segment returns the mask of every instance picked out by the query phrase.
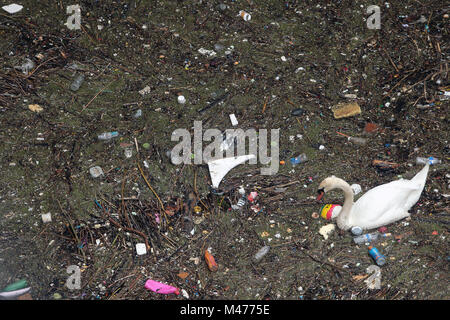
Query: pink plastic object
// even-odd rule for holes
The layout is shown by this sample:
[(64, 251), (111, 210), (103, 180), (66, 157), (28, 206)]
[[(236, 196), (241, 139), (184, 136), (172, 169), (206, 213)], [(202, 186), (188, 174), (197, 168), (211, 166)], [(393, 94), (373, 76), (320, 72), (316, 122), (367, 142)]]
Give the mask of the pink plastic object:
[(168, 285), (149, 279), (150, 280), (147, 280), (145, 284), (145, 288), (154, 292), (162, 294), (169, 294), (174, 293), (178, 295), (180, 293), (178, 288)]
[(251, 192), (248, 197), (248, 200), (251, 202), (253, 202), (257, 196), (259, 194), (256, 192)]
[(387, 227), (383, 226), (379, 228), (378, 231), (382, 233), (385, 233), (387, 231)]

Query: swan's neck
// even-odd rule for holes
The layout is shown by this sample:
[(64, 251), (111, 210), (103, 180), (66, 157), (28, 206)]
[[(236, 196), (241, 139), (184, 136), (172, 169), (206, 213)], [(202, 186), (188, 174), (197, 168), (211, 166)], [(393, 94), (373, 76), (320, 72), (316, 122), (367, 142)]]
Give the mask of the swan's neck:
[(349, 221), (349, 219), (351, 211), (353, 205), (354, 195), (353, 191), (348, 183), (341, 179), (337, 178), (335, 188), (341, 189), (344, 193), (344, 197), (345, 197), (342, 209), (338, 216), (336, 220), (339, 227), (340, 228), (345, 230), (349, 228), (350, 228)]

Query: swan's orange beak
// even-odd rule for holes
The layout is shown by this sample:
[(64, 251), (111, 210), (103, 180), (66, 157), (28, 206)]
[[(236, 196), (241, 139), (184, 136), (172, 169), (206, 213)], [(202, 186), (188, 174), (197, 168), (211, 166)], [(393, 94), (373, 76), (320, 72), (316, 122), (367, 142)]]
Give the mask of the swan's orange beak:
[(318, 191), (318, 195), (316, 199), (317, 202), (319, 202), (322, 198), (324, 195), (324, 189), (319, 189)]

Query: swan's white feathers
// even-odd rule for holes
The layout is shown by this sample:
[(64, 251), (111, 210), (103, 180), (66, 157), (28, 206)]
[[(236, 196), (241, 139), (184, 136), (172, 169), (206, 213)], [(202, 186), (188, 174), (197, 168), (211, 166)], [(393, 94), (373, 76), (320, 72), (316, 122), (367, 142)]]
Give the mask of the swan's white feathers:
[[(347, 229), (353, 226), (358, 226), (364, 229), (370, 229), (389, 224), (409, 216), (409, 211), (413, 205), (415, 205), (419, 199), (424, 188), (429, 168), (428, 164), (410, 180), (402, 179), (377, 186), (364, 194), (354, 203), (347, 217), (343, 216), (339, 222), (341, 228)], [(326, 179), (325, 187), (330, 190), (336, 187), (336, 181), (341, 179), (333, 177), (333, 179)], [(341, 181), (341, 187), (346, 183)]]

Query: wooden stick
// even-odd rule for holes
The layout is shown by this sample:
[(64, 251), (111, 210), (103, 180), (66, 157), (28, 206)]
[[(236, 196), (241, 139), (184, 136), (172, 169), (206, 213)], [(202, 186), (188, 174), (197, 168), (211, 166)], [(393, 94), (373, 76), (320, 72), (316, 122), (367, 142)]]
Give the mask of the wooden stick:
[(84, 106), (80, 112), (80, 113), (84, 111), (91, 103), (94, 99), (108, 87), (113, 81), (112, 81), (99, 91), (88, 103)]
[(264, 114), (266, 108), (269, 98), (269, 96), (268, 96), (265, 101), (264, 105), (263, 106), (262, 113)]

